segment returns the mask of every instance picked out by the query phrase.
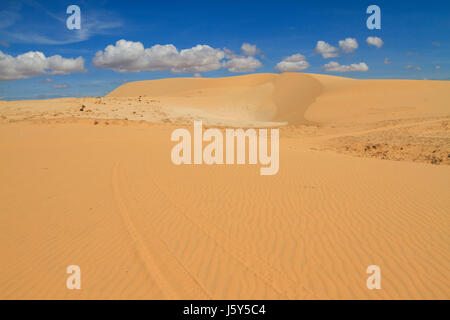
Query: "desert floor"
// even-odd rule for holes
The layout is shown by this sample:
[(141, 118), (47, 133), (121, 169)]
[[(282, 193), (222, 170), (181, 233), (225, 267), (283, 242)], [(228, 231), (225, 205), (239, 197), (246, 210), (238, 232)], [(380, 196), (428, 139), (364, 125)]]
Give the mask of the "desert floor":
[[(281, 75), (264, 74), (218, 79), (168, 79), (124, 84), (105, 97), (0, 102), (0, 299), (396, 299), (450, 299), (450, 252), (449, 248), (450, 214), (450, 81), (358, 80), (319, 75), (286, 73)], [(275, 176), (260, 176), (259, 165), (174, 165), (169, 157), (175, 142), (169, 141), (172, 130), (182, 127), (192, 130), (192, 121), (198, 119), (212, 127), (276, 127), (280, 129), (280, 170)], [(68, 290), (66, 269), (70, 264), (81, 267), (81, 290)], [(381, 290), (368, 290), (366, 267), (379, 264), (381, 271)]]

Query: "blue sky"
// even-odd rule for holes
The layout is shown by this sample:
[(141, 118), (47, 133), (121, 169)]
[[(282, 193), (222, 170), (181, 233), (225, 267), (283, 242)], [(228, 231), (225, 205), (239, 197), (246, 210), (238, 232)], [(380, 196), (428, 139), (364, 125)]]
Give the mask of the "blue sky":
[[(300, 67), (300, 72), (329, 74), (357, 78), (380, 78), (450, 80), (450, 1), (429, 0), (425, 1), (300, 1), (198, 1), (194, 0), (184, 1), (40, 1), (34, 0), (14, 1), (2, 0), (0, 7), (0, 52), (10, 60), (0, 61), (0, 98), (7, 99), (47, 98), (69, 96), (101, 96), (127, 81), (173, 77), (191, 77), (196, 73), (204, 77), (219, 77), (253, 73), (277, 73), (276, 65), (284, 60)], [(28, 71), (16, 57), (31, 51), (44, 53), (46, 59), (59, 54), (66, 61), (44, 60), (47, 65), (40, 71)], [(81, 30), (68, 30), (66, 26), (67, 7), (74, 4), (81, 8)], [(381, 8), (381, 30), (368, 30), (366, 8), (373, 3)], [(136, 61), (125, 61), (124, 54), (131, 50), (139, 51), (138, 41), (146, 49), (158, 45), (173, 45), (174, 47), (155, 48), (153, 54), (137, 56)], [(163, 50), (180, 50), (193, 48), (200, 44), (199, 51), (186, 51), (186, 56), (178, 55), (162, 56), (160, 61), (155, 60)], [(335, 48), (334, 56), (325, 58), (316, 48), (318, 41), (322, 41)], [(338, 42), (348, 38), (356, 40), (358, 47), (345, 52)], [(382, 40), (382, 47), (377, 47), (366, 42), (367, 37), (376, 37)], [(241, 47), (244, 42), (256, 47), (256, 53), (243, 52)], [(331, 62), (337, 63), (338, 68), (323, 67)], [(116, 48), (107, 54), (105, 48), (111, 44)], [(127, 40), (120, 49), (116, 42), (121, 39)], [(79, 61), (72, 61), (81, 56), (83, 60), (81, 73)], [(99, 50), (103, 59), (93, 60)], [(206, 58), (218, 61), (204, 62)], [(198, 68), (208, 71), (195, 72)]]

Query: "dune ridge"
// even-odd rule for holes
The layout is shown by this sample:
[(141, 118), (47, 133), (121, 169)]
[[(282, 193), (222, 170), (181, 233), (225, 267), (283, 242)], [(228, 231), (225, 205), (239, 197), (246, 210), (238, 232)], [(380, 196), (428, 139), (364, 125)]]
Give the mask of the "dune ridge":
[(260, 74), (212, 79), (197, 79), (187, 78), (141, 81), (125, 84), (112, 91), (106, 97), (150, 96), (163, 100), (167, 104), (182, 108), (187, 107), (210, 112), (226, 118), (234, 118), (241, 121), (246, 120), (264, 121), (294, 124), (307, 124), (303, 116), (308, 107), (322, 91), (321, 83), (309, 75), (290, 73), (280, 75), (270, 74)]
[[(362, 119), (363, 117), (366, 122), (409, 117), (449, 115), (448, 104), (450, 94), (449, 81), (400, 80), (357, 80), (333, 76), (310, 74), (284, 73), (280, 75), (270, 74), (258, 74), (212, 79), (180, 78), (131, 82), (118, 87), (106, 96), (119, 98), (145, 96), (156, 97), (180, 108), (187, 107), (195, 108), (242, 120), (272, 121), (295, 125), (302, 124), (339, 122)], [(254, 111), (245, 117), (244, 110)]]

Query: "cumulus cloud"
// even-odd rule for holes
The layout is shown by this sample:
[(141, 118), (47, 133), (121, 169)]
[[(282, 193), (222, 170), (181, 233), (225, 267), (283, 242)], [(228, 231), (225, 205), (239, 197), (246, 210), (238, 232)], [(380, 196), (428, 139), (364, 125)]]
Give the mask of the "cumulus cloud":
[(223, 63), (224, 67), (228, 69), (228, 71), (233, 72), (250, 72), (262, 66), (261, 62), (257, 59), (251, 56), (245, 57), (239, 56), (241, 57), (235, 57)]
[(251, 71), (262, 66), (261, 62), (257, 59), (251, 56), (246, 57), (237, 55), (232, 51), (228, 49), (219, 49), (213, 48), (207, 45), (198, 45), (192, 48), (179, 51), (173, 44), (163, 45), (158, 44), (146, 49), (142, 43), (124, 40), (116, 41), (115, 45), (109, 45), (103, 50), (98, 51), (93, 60), (94, 66), (105, 69), (110, 69), (119, 72), (160, 71), (166, 70), (176, 73), (195, 73), (216, 70), (223, 67), (227, 68), (230, 72), (246, 72)]
[(340, 40), (339, 42), (339, 46), (343, 52), (348, 53), (355, 51), (358, 47), (358, 43), (356, 39), (354, 38), (347, 38), (344, 40)]
[(434, 67), (439, 70), (440, 68), (441, 70), (441, 66), (437, 65)]
[(203, 76), (199, 73), (194, 73), (194, 75), (192, 75), (196, 78), (202, 78)]
[(382, 39), (378, 37), (368, 37), (366, 40), (366, 42), (370, 45), (374, 46), (378, 48), (380, 48), (382, 47), (384, 43)]
[(301, 54), (295, 54), (285, 58), (280, 62), (276, 65), (275, 69), (280, 73), (285, 72), (298, 72), (306, 69), (311, 65), (306, 61), (306, 57)]
[(241, 47), (241, 50), (244, 55), (254, 56), (255, 55), (260, 53), (260, 49), (255, 45), (253, 45), (249, 43), (243, 43)]
[(338, 62), (332, 61), (323, 66), (324, 70), (328, 72), (363, 72), (368, 71), (369, 68), (366, 63), (362, 62), (358, 64), (344, 65), (340, 65)]
[(51, 70), (50, 74), (58, 74), (63, 75), (75, 72), (80, 72), (84, 71), (84, 60), (81, 56), (76, 59), (70, 59), (64, 58), (59, 55), (55, 55), (47, 58), (47, 68)]
[(235, 57), (237, 57), (240, 55), (235, 54), (234, 51), (231, 50), (227, 48), (224, 48), (223, 51), (226, 59), (231, 59)]
[[(219, 61), (224, 58), (224, 53), (219, 49), (215, 49), (207, 45), (198, 45), (190, 49), (181, 50), (177, 57), (173, 62), (174, 64), (171, 69), (172, 72), (198, 72), (214, 70), (219, 69), (221, 66)], [(163, 59), (161, 56), (161, 61)]]
[(207, 45), (198, 45), (192, 48), (179, 51), (174, 45), (155, 45), (150, 48), (145, 49), (142, 43), (124, 40), (117, 41), (115, 45), (109, 45), (102, 51), (98, 51), (93, 59), (93, 63), (96, 67), (106, 69), (112, 69), (119, 72), (137, 72), (145, 70), (149, 71), (164, 70), (169, 70), (176, 73), (181, 72), (202, 72), (215, 70), (221, 68), (221, 60), (225, 57), (225, 53), (219, 49), (215, 49)]
[(336, 57), (338, 56), (338, 48), (331, 45), (323, 41), (318, 41), (316, 46), (315, 48), (315, 52), (321, 54), (323, 58), (327, 58)]
[(64, 58), (59, 55), (55, 55), (47, 58), (42, 52), (36, 51), (31, 51), (14, 57), (0, 51), (0, 81), (5, 81), (29, 78), (35, 76), (45, 74), (67, 74), (75, 72), (80, 72), (84, 71), (84, 60), (81, 56), (75, 59), (71, 58)]

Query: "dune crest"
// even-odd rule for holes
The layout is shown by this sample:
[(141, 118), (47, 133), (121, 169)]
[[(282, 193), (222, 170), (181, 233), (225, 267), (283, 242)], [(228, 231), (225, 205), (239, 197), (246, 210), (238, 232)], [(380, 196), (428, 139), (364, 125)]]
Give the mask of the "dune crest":
[(325, 75), (292, 73), (277, 74), (258, 74), (221, 78), (177, 78), (131, 82), (118, 87), (105, 97), (109, 98), (152, 97), (159, 99), (161, 103), (179, 111), (186, 109), (205, 112), (218, 119), (236, 120), (241, 123), (266, 122), (278, 125), (282, 124), (297, 125), (316, 123), (324, 123), (358, 121), (370, 122), (411, 117), (449, 115), (447, 103), (450, 99), (450, 85), (448, 81), (388, 80), (359, 80)]
[(308, 107), (322, 91), (322, 86), (319, 81), (308, 75), (296, 73), (285, 73), (280, 75), (270, 74), (259, 74), (222, 78), (207, 79), (203, 78), (183, 78), (141, 81), (124, 84), (113, 91), (105, 97), (116, 97), (121, 98), (135, 96), (151, 96), (159, 99), (168, 105), (180, 108), (190, 108), (211, 113), (215, 116), (242, 121), (275, 122), (281, 124), (306, 124), (307, 120), (303, 116)]

